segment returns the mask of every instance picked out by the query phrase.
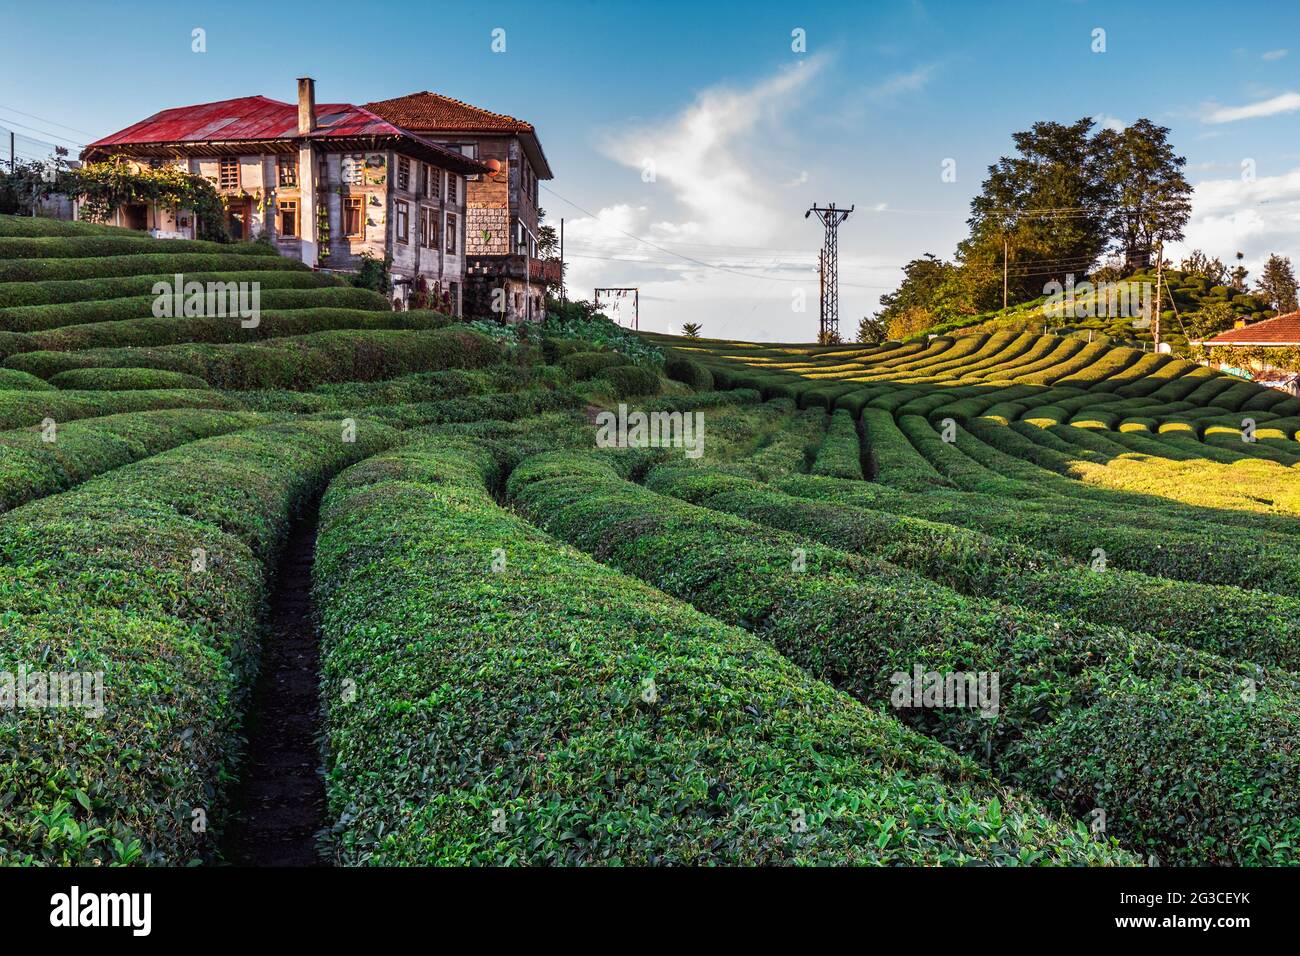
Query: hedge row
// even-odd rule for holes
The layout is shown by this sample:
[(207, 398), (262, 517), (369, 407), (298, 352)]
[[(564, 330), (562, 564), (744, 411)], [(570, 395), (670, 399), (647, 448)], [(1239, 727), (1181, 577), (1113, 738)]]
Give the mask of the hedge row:
[(9, 237), (80, 236), (99, 236), (106, 235), (140, 239), (141, 233), (126, 228), (90, 222), (58, 220), (49, 218), (0, 214), (0, 236)]
[[(63, 327), (26, 334), (32, 350), (72, 351), (99, 348), (152, 347), (190, 343), (238, 343), (297, 336), (342, 329), (374, 330), (384, 329), (430, 330), (452, 325), (456, 319), (435, 311), (417, 310), (399, 312), (364, 309), (311, 307), (298, 309), (260, 311), (256, 325), (248, 326), (238, 315), (182, 318), (142, 318)], [(11, 345), (10, 354), (18, 351)]]
[(133, 236), (75, 236), (11, 237), (0, 235), (0, 260), (79, 258), (133, 255), (183, 254), (212, 254), (258, 256), (277, 256), (277, 251), (268, 243), (246, 243), (230, 244), (199, 240), (170, 240), (164, 245), (144, 234)]
[[(156, 297), (151, 294), (51, 304), (12, 307), (0, 310), (0, 326), (15, 332), (35, 332), (62, 327), (151, 317)], [(325, 286), (313, 288), (259, 288), (259, 308), (269, 311), (291, 309), (322, 308), (364, 309), (385, 312), (391, 310), (391, 305), (384, 296), (370, 290), (341, 286)]]
[(254, 257), (230, 252), (212, 253), (179, 253), (153, 252), (139, 255), (119, 255), (79, 258), (16, 259), (0, 260), (0, 283), (123, 277), (166, 272), (179, 273), (256, 268), (260, 271), (300, 271), (306, 268), (301, 262), (276, 255)]
[(370, 406), (358, 408), (347, 413), (375, 419), (394, 426), (406, 428), (456, 422), (460, 423), (481, 420), (511, 420), (544, 413), (582, 407), (586, 403), (583, 397), (569, 390), (542, 389), (494, 393), (407, 404)]
[(847, 410), (839, 409), (832, 414), (829, 426), (810, 470), (814, 474), (856, 480), (863, 479), (862, 458), (856, 423), (853, 416)]
[(604, 351), (585, 351), (566, 354), (558, 359), (559, 366), (576, 381), (582, 381), (592, 379), (607, 369), (628, 363), (626, 357), (616, 352)]
[(703, 365), (698, 362), (679, 353), (669, 352), (665, 361), (664, 372), (667, 377), (684, 383), (699, 391), (711, 391), (714, 387), (714, 381), (712, 373)]
[[(325, 498), (314, 585), (323, 619), (328, 799), (338, 819), (334, 857), (343, 864), (748, 864), (1123, 863), (1125, 855), (1051, 820), (1026, 799), (998, 789), (967, 764), (801, 673), (753, 636), (717, 622), (548, 539), (494, 503), (486, 489), (495, 467), (479, 444), (439, 440), (378, 456), (340, 475)], [(346, 680), (360, 689), (354, 700), (335, 692)]]
[[(660, 495), (622, 480), (599, 456), (555, 454), (524, 462), (508, 480), (509, 499), (541, 527), (730, 623), (742, 624), (770, 640), (790, 659), (834, 679), (860, 699), (882, 709), (898, 704), (895, 674), (999, 674), (1001, 703), (992, 717), (973, 707), (894, 707), (906, 721), (960, 752), (987, 759), (999, 778), (1078, 815), (1097, 807), (1106, 813), (1107, 832), (1143, 854), (1180, 863), (1278, 864), (1300, 862), (1300, 793), (1292, 784), (1300, 770), (1300, 752), (1290, 745), (1300, 727), (1300, 693), (1294, 678), (1270, 680), (1244, 665), (1133, 634), (964, 597), (885, 563), (866, 560)], [(1115, 735), (1110, 720), (1126, 706), (1153, 719), (1146, 734)]]
[(828, 546), (891, 562), (969, 596), (1002, 600), (1023, 607), (1149, 634), (1167, 641), (1222, 655), (1300, 671), (1300, 599), (1238, 588), (1175, 581), (1110, 568), (1103, 554), (1083, 563), (951, 525), (881, 511), (796, 497), (739, 477), (706, 470), (661, 467), (652, 472), (646, 484), (655, 491), (782, 530), (811, 537)]
[(1110, 567), (1140, 572), (1151, 576), (1193, 582), (1247, 587), (1300, 598), (1300, 557), (1296, 553), (1294, 539), (1216, 527), (1210, 535), (1205, 523), (1154, 522), (1148, 527), (1125, 522), (1124, 518), (1136, 519), (1131, 510), (1121, 510), (1118, 517), (1089, 503), (1057, 498), (1018, 501), (1013, 509), (1002, 496), (977, 494), (945, 495), (912, 494), (872, 484), (853, 483), (809, 476), (790, 476), (777, 481), (779, 489), (803, 497), (841, 502), (964, 527), (1089, 564), (1100, 547)]
[(234, 410), (244, 407), (238, 398), (210, 390), (161, 389), (155, 390), (99, 391), (0, 391), (0, 431), (41, 424), (47, 418), (58, 424), (84, 418), (131, 412), (173, 408), (205, 408)]
[(872, 467), (871, 477), (893, 487), (915, 491), (947, 487), (952, 484), (938, 472), (916, 450), (898, 428), (889, 412), (869, 407), (863, 411), (862, 425)]
[(43, 391), (49, 391), (54, 390), (54, 386), (31, 374), (17, 370), (0, 368), (0, 390)]
[(249, 344), (191, 344), (145, 348), (93, 349), (76, 352), (39, 351), (10, 356), (5, 364), (47, 378), (72, 368), (99, 367), (159, 368), (198, 376), (218, 388), (239, 389), (275, 388), (304, 389), (330, 382), (379, 380), (417, 371), (482, 367), (500, 360), (501, 347), (486, 336), (462, 328), (427, 331), (381, 330), (333, 331)]
[(38, 428), (0, 432), (0, 511), (7, 511), (25, 503), (69, 488), (91, 477), (188, 442), (268, 422), (268, 416), (253, 413), (194, 409), (171, 409), (167, 410), (119, 414), (70, 422), (49, 433)]
[(661, 383), (658, 375), (651, 369), (637, 365), (627, 364), (604, 368), (592, 382), (597, 389), (607, 390), (614, 398), (623, 398), (656, 394), (660, 391)]
[[(0, 282), (0, 319), (7, 317), (9, 310), (42, 305), (93, 302), (123, 298), (148, 296), (152, 303), (152, 290), (158, 282), (174, 283), (175, 272), (102, 278), (51, 280), (28, 282)], [(282, 269), (264, 272), (262, 260), (243, 259), (242, 268), (234, 267), (223, 271), (183, 272), (185, 282), (257, 282), (264, 294), (273, 289), (316, 289), (342, 286), (342, 280), (330, 274), (314, 272), (304, 269)], [(258, 266), (257, 270), (247, 269), (251, 265)]]
[[(61, 389), (82, 390), (104, 390), (109, 391), (151, 389), (210, 389), (210, 384), (197, 376), (157, 369), (141, 368), (84, 368), (68, 370), (52, 376), (48, 385)], [(4, 370), (0, 370), (12, 374), (27, 374)]]
[(356, 443), (342, 442), (337, 423), (275, 425), (196, 442), (112, 471), (69, 492), (42, 499), (0, 517), (0, 592), (5, 593), (5, 639), (0, 642), (0, 669), (101, 673), (104, 709), (17, 709), (0, 724), (0, 788), (7, 805), (0, 817), (0, 862), (97, 865), (134, 860), (175, 865), (211, 858), (227, 818), (224, 790), (238, 750), (239, 717), (255, 659), (267, 575), (292, 515), (340, 468), (383, 447), (393, 433), (372, 422), (358, 430)]

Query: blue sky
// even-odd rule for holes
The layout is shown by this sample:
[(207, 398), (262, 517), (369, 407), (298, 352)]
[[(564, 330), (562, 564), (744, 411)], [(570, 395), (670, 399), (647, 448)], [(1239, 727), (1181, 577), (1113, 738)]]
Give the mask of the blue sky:
[[(1167, 127), (1197, 189), (1187, 242), (1227, 259), (1240, 249), (1251, 267), (1275, 250), (1300, 261), (1300, 5), (1291, 3), (947, 2), (911, 0), (849, 4), (775, 2), (341, 3), (64, 3), (55, 8), (7, 1), (0, 40), (0, 126), (18, 132), (20, 153), (41, 150), (35, 140), (85, 142), (167, 107), (253, 94), (292, 100), (295, 76), (314, 75), (320, 100), (362, 102), (428, 88), (535, 123), (557, 176), (541, 196), (551, 222), (565, 217), (572, 292), (587, 297), (595, 284), (641, 286), (643, 327), (664, 330), (697, 320), (709, 335), (807, 341), (817, 329), (815, 260), (821, 229), (802, 215), (814, 200), (858, 207), (841, 229), (841, 322), (846, 333), (896, 284), (901, 264), (926, 251), (950, 256), (987, 166), (1010, 149), (1010, 134), (1040, 119), (1070, 121), (1086, 115), (1113, 126), (1145, 116)], [(191, 51), (194, 28), (206, 30), (206, 53)], [(492, 52), (493, 29), (505, 30), (505, 52)], [(956, 181), (942, 182), (942, 163), (955, 160)], [(795, 30), (804, 30), (805, 49), (793, 50)], [(1094, 52), (1097, 29), (1104, 30), (1104, 52)]]

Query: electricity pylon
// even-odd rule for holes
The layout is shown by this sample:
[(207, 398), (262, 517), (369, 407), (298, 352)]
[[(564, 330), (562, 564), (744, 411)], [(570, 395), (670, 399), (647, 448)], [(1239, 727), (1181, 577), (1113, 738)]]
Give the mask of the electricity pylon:
[(827, 207), (820, 207), (815, 204), (805, 213), (805, 219), (815, 213), (824, 226), (825, 234), (821, 260), (822, 275), (819, 326), (819, 342), (823, 343), (838, 339), (839, 329), (838, 272), (838, 255), (837, 232), (839, 226), (855, 208), (855, 204), (847, 210), (839, 209), (832, 203)]

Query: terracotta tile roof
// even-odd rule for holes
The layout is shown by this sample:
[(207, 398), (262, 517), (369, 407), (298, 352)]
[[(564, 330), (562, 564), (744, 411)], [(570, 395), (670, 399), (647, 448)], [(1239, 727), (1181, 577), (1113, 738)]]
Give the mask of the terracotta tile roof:
[(1300, 310), (1223, 332), (1201, 343), (1208, 346), (1236, 346), (1253, 345), (1276, 346), (1300, 346)]
[(425, 131), (429, 130), (530, 133), (536, 132), (531, 124), (508, 115), (489, 111), (450, 97), (428, 91), (423, 91), (401, 97), (365, 104), (365, 108), (381, 115), (393, 122), (408, 128)]

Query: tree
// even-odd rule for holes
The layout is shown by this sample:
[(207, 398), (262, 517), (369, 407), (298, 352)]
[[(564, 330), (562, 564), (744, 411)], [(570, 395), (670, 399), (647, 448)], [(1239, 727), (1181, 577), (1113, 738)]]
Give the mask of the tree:
[(1229, 284), (1232, 289), (1240, 293), (1246, 292), (1247, 288), (1246, 280), (1250, 272), (1241, 264), (1244, 257), (1244, 252), (1238, 251), (1235, 255), (1238, 264), (1231, 271)]
[(941, 260), (927, 252), (923, 257), (910, 261), (903, 267), (904, 275), (903, 281), (895, 292), (883, 295), (880, 300), (882, 308), (874, 317), (885, 326), (908, 310), (914, 308), (921, 308), (928, 313), (938, 311), (941, 302), (949, 298), (944, 288), (954, 277), (958, 267)]
[(857, 342), (870, 345), (878, 345), (885, 340), (887, 333), (886, 322), (877, 316), (865, 316), (860, 319), (857, 334)]
[(1205, 300), (1198, 311), (1190, 313), (1185, 317), (1190, 338), (1197, 340), (1205, 340), (1219, 333), (1233, 328), (1239, 317), (1237, 311), (1228, 303), (1223, 301)]
[(700, 337), (701, 327), (700, 323), (687, 322), (682, 325), (683, 336), (690, 339), (697, 339)]
[(1123, 130), (1104, 129), (1097, 134), (1092, 144), (1092, 151), (1104, 191), (1106, 233), (1117, 245), (1130, 272), (1149, 267), (1154, 250), (1158, 243), (1180, 240), (1191, 210), (1191, 187), (1182, 171), (1186, 159), (1176, 154), (1168, 140), (1169, 129), (1142, 117)]
[(889, 340), (900, 341), (917, 336), (923, 333), (934, 324), (934, 316), (925, 309), (915, 305), (890, 319), (887, 326), (887, 336)]
[(1094, 121), (1085, 117), (1069, 125), (1053, 122), (1036, 122), (1030, 130), (1013, 134), (1017, 154), (1002, 157), (989, 170), (989, 174), (971, 205), (971, 236), (958, 246), (958, 259), (969, 272), (967, 285), (972, 303), (982, 311), (1001, 306), (1004, 247), (1008, 250), (1007, 263), (1009, 298), (1012, 303), (1037, 298), (1050, 280), (1064, 283), (1068, 274), (1087, 274), (1107, 245), (1104, 204), (1108, 194), (1090, 137)]
[(819, 332), (818, 339), (818, 344), (824, 345), (837, 344), (841, 344), (841, 337), (837, 330), (829, 330), (824, 332)]
[(1224, 263), (1219, 258), (1210, 259), (1203, 251), (1196, 249), (1183, 259), (1180, 265), (1180, 270), (1195, 276), (1206, 279), (1211, 286), (1222, 285), (1227, 285), (1229, 280), (1229, 273)]
[(1279, 313), (1289, 313), (1297, 310), (1297, 283), (1290, 259), (1274, 253), (1268, 259), (1256, 284), (1256, 292), (1268, 303), (1270, 308)]

